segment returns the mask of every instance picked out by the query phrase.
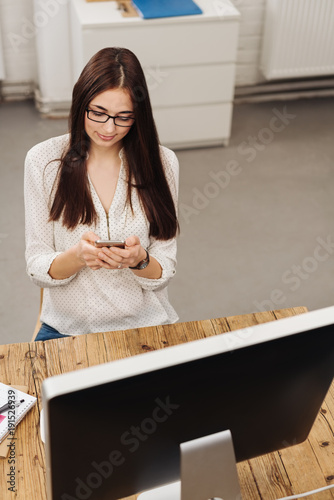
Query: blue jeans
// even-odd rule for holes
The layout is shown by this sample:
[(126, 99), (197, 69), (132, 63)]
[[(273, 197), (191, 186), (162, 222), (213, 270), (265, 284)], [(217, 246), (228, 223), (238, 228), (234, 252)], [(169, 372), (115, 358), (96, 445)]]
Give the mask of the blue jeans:
[(69, 337), (69, 335), (62, 334), (52, 327), (44, 323), (42, 323), (42, 325), (35, 339), (35, 341), (45, 341), (47, 340), (60, 338)]

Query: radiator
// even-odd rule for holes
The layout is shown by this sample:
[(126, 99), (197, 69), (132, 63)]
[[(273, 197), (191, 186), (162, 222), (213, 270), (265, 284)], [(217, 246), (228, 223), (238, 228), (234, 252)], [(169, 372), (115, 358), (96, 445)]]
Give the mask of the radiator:
[(261, 70), (267, 80), (278, 79), (285, 79), (301, 77), (309, 77), (334, 74), (334, 0), (267, 0), (261, 60)]

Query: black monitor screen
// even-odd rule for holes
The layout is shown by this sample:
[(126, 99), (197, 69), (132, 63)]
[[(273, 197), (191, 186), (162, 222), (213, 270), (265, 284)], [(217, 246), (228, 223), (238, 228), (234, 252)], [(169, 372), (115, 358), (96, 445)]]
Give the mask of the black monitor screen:
[[(306, 439), (333, 378), (334, 368), (334, 326), (330, 324), (294, 334), (246, 345), (230, 350), (219, 351), (182, 362), (182, 357), (178, 356), (175, 364), (108, 381), (109, 373), (118, 368), (116, 363), (147, 360), (148, 368), (153, 352), (104, 365), (106, 380), (99, 378), (96, 384), (85, 387), (78, 385), (77, 389), (51, 397), (47, 402), (49, 471), (52, 488), (52, 500), (70, 500), (81, 498), (96, 500), (111, 500), (121, 498), (177, 480), (180, 476), (180, 443), (228, 429), (231, 431), (237, 462), (299, 443)], [(206, 339), (187, 344), (190, 351), (193, 344), (210, 340)], [(270, 333), (271, 324), (260, 325)]]

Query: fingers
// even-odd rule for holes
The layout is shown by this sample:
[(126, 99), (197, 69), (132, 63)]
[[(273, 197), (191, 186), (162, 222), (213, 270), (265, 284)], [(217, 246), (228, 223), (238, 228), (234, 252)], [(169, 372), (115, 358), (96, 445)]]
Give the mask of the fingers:
[(118, 253), (118, 247), (114, 253), (111, 248), (109, 249), (102, 249), (98, 254), (99, 264), (103, 267), (109, 269), (120, 269), (128, 267), (126, 263), (128, 251), (120, 250), (126, 254), (124, 255)]
[(101, 267), (99, 262), (97, 262), (98, 253), (98, 249), (95, 248), (94, 243), (99, 237), (93, 231), (89, 231), (84, 233), (76, 246), (76, 252), (78, 259), (85, 263), (86, 266), (92, 268), (90, 269), (96, 270)]
[(93, 232), (91, 231), (87, 231), (89, 232), (85, 232), (82, 236), (81, 239), (89, 242), (93, 244), (94, 244), (95, 241), (99, 239), (99, 236)]
[(125, 242), (125, 249), (117, 247), (109, 247), (97, 248), (93, 246), (85, 244), (84, 242), (94, 243), (100, 237), (91, 231), (83, 234), (82, 238), (85, 249), (84, 255), (86, 264), (88, 266), (93, 270), (101, 268), (118, 270), (130, 267), (135, 265), (144, 257), (142, 256), (145, 251), (141, 246), (139, 237), (135, 235), (128, 237)]
[(96, 248), (94, 244), (96, 240), (100, 239), (98, 235), (92, 231), (88, 231), (82, 235), (81, 239), (77, 246), (77, 254), (80, 259), (85, 262), (86, 266), (95, 271), (101, 268), (110, 269), (122, 269), (129, 266), (125, 262), (129, 255), (129, 251), (117, 247), (105, 248)]
[(140, 245), (140, 240), (138, 236), (134, 235), (129, 237), (125, 240), (125, 243), (127, 247), (131, 247), (136, 245)]

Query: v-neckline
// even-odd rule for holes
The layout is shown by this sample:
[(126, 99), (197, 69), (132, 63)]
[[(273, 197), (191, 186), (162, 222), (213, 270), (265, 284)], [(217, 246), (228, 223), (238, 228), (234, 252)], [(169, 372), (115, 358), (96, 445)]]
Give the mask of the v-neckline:
[(94, 194), (97, 201), (101, 208), (104, 213), (109, 214), (116, 203), (116, 198), (117, 200), (119, 190), (120, 180), (122, 178), (123, 166), (123, 162), (121, 158), (121, 163), (115, 188), (111, 203), (108, 210), (106, 210), (97, 192), (90, 176), (88, 172), (87, 173), (88, 178), (91, 189)]

